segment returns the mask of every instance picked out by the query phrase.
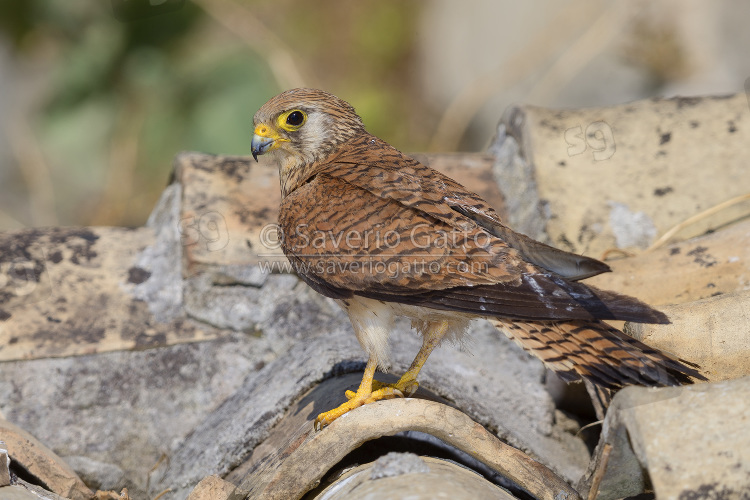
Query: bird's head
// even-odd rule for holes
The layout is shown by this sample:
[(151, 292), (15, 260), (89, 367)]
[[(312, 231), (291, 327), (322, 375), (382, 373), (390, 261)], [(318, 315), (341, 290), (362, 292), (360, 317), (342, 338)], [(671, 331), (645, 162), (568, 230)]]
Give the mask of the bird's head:
[(252, 141), (252, 155), (257, 160), (257, 156), (268, 153), (275, 153), (281, 170), (282, 178), (296, 168), (311, 164), (335, 151), (339, 145), (364, 131), (363, 122), (350, 104), (329, 93), (314, 89), (299, 88), (286, 91), (272, 98), (259, 109), (254, 117), (254, 135)]

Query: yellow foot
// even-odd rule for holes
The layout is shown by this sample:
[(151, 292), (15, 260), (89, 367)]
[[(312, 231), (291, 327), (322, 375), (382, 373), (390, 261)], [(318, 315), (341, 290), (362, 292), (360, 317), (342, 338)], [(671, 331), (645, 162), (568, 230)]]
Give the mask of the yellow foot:
[(372, 392), (368, 394), (363, 394), (348, 390), (345, 394), (348, 401), (336, 408), (318, 415), (314, 422), (315, 429), (318, 430), (328, 425), (336, 419), (350, 411), (362, 405), (385, 399), (408, 396), (414, 393), (418, 387), (416, 380), (410, 379), (405, 380), (400, 380), (394, 384), (385, 384), (378, 381), (372, 381)]
[[(316, 418), (314, 422), (314, 429), (319, 430), (328, 425), (336, 419), (356, 408), (365, 404), (373, 402), (378, 399), (372, 399), (373, 393), (365, 395), (354, 393), (351, 391), (347, 391), (347, 393), (348, 401), (336, 408), (320, 414)], [(348, 393), (352, 393), (351, 398)]]
[[(415, 379), (402, 377), (400, 380), (392, 384), (387, 384), (373, 379), (372, 386), (372, 393), (370, 397), (373, 401), (384, 399), (390, 399), (396, 397), (409, 397), (414, 394), (420, 385)], [(345, 395), (350, 400), (355, 397), (356, 393), (350, 390), (346, 390)]]

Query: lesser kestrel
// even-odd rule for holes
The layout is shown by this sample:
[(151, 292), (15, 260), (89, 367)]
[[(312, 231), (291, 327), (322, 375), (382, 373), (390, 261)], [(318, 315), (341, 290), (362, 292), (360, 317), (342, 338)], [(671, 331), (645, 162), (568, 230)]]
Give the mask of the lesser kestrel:
[[(665, 315), (634, 298), (588, 286), (578, 280), (611, 270), (601, 261), (552, 248), (511, 230), (482, 198), (450, 178), (405, 155), (368, 132), (352, 106), (328, 92), (310, 89), (293, 89), (272, 98), (254, 115), (253, 157), (272, 152), (279, 166), (282, 199), (279, 216), (283, 251), (302, 280), (322, 294), (335, 300), (348, 314), (358, 340), (369, 357), (357, 393), (347, 392), (348, 402), (317, 417), (315, 426), (322, 426), (361, 404), (396, 396), (410, 395), (418, 387), (417, 375), (433, 349), (445, 339), (458, 340), (466, 333), (470, 320), (485, 318), (567, 381), (584, 378), (609, 389), (631, 384), (651, 386), (677, 385), (705, 379), (693, 365), (649, 347), (601, 321), (620, 320), (649, 323), (669, 323)], [(407, 372), (394, 384), (382, 384), (373, 380), (375, 369), (389, 366), (389, 332), (397, 316), (407, 317), (423, 338), (423, 345)]]

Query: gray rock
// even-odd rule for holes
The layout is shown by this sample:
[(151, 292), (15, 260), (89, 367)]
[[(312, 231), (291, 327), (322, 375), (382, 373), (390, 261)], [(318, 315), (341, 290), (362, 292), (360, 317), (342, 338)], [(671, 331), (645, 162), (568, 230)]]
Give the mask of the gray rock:
[(521, 233), (541, 241), (547, 241), (546, 226), (549, 215), (545, 213), (536, 180), (535, 166), (529, 156), (530, 144), (523, 142), (529, 140), (529, 134), (523, 132), (525, 115), (516, 108), (511, 108), (503, 117), (488, 151), (494, 157), (493, 174), (503, 195), (507, 209), (507, 218), (509, 226)]
[(62, 456), (84, 456), (97, 461), (115, 464), (126, 472), (127, 486), (134, 498), (145, 497), (145, 484), (151, 467), (187, 435), (208, 414), (244, 383), (245, 377), (274, 356), (266, 342), (240, 333), (226, 338), (208, 342), (184, 344), (138, 352), (116, 352), (70, 358), (7, 362), (0, 365), (0, 397), (4, 414)]
[(8, 486), (0, 487), (0, 497), (4, 500), (61, 500), (66, 500), (54, 494), (47, 495), (48, 492), (35, 491), (19, 486)]
[[(384, 498), (419, 500), (430, 500), (438, 498), (448, 498), (458, 500), (488, 499), (509, 500), (516, 498), (505, 490), (491, 483), (475, 473), (454, 463), (430, 457), (421, 457), (414, 456), (413, 460), (421, 462), (419, 473), (413, 473), (382, 475), (378, 474), (381, 460), (359, 466), (348, 472), (333, 484), (314, 497), (317, 500), (342, 500), (346, 499), (367, 500), (376, 500)], [(392, 460), (402, 463), (405, 454), (389, 454), (385, 456), (399, 455)]]
[(430, 472), (429, 465), (417, 455), (413, 453), (406, 453), (390, 452), (375, 461), (370, 473), (370, 479), (378, 479), (388, 477), (393, 477), (405, 474), (426, 474)]
[(597, 449), (596, 458), (591, 464), (579, 488), (584, 493), (598, 482), (598, 499), (606, 500), (636, 495), (643, 492), (646, 484), (650, 482), (657, 498), (744, 498), (750, 488), (750, 433), (748, 429), (748, 402), (750, 398), (750, 376), (729, 381), (672, 388), (651, 389), (638, 387), (627, 387), (615, 396), (603, 426), (602, 439)]
[(119, 467), (113, 464), (104, 462), (97, 461), (85, 456), (69, 456), (62, 458), (79, 476), (92, 490), (107, 490), (118, 491), (127, 486), (125, 476), (125, 472)]

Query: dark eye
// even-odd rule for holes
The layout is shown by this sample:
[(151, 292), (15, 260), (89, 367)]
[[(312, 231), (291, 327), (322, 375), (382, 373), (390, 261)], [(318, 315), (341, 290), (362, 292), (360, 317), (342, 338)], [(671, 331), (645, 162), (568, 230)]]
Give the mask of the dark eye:
[(291, 126), (298, 126), (302, 124), (304, 120), (304, 114), (300, 111), (293, 111), (287, 116), (286, 123)]

